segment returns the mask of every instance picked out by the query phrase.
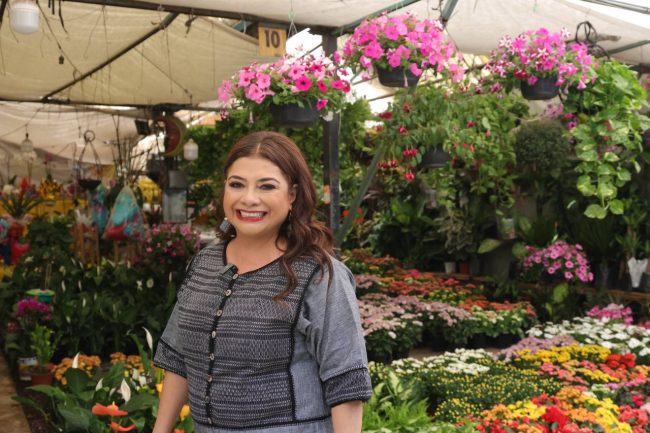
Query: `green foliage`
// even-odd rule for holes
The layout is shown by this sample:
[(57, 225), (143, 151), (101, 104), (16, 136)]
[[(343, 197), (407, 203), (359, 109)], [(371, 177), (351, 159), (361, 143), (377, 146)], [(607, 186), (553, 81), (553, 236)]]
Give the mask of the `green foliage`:
[(579, 215), (571, 224), (574, 243), (580, 244), (583, 248), (590, 260), (597, 261), (615, 261), (620, 254), (614, 241), (614, 233), (617, 233), (619, 229), (616, 219), (610, 214), (606, 218), (598, 220), (591, 219), (583, 215)]
[(568, 165), (567, 159), (570, 149), (569, 141), (566, 136), (566, 128), (557, 120), (542, 119), (523, 123), (515, 134), (515, 153), (521, 176), (529, 176), (535, 179), (543, 179), (550, 176), (556, 178), (561, 176)]
[(632, 177), (632, 172), (639, 172), (642, 152), (641, 134), (650, 127), (650, 120), (639, 113), (640, 108), (647, 107), (647, 93), (641, 86), (634, 72), (629, 67), (614, 60), (602, 61), (597, 71), (598, 79), (582, 91), (569, 92), (564, 103), (566, 112), (578, 114), (578, 126), (570, 131), (577, 141), (576, 148), (576, 155), (580, 161), (576, 168), (581, 175), (577, 182), (577, 190), (591, 201), (584, 212), (588, 218), (604, 219), (609, 213), (620, 215), (625, 212), (625, 207), (619, 196), (619, 189), (628, 183)]
[(414, 380), (409, 380), (398, 377), (395, 373), (389, 372), (386, 379), (375, 387), (371, 399), (364, 405), (363, 422), (363, 432), (379, 431), (400, 432), (409, 433), (422, 432), (425, 427), (431, 426), (431, 420), (427, 413), (428, 402), (422, 395), (422, 390)]
[[(43, 325), (37, 325), (30, 335), (31, 347), (37, 359), (39, 369), (47, 372), (46, 365), (53, 357), (56, 345), (56, 341), (52, 339), (54, 331)], [(58, 341), (58, 337), (55, 339)]]

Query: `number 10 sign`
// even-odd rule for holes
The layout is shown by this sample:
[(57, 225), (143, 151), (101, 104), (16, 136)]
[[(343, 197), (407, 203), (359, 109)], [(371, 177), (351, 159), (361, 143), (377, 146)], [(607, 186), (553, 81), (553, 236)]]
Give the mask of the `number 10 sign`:
[(261, 56), (278, 57), (285, 54), (286, 36), (286, 28), (270, 27), (266, 27), (261, 24), (258, 27), (259, 53)]

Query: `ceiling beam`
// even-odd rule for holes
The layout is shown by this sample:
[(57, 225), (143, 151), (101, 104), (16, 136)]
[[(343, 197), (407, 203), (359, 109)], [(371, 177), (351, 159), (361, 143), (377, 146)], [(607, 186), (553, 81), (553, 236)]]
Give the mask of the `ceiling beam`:
[[(65, 2), (69, 2), (91, 4), (104, 6), (121, 7), (133, 9), (148, 10), (189, 15), (230, 19), (283, 25), (288, 27), (291, 21), (274, 19), (258, 15), (248, 14), (236, 12), (201, 8), (197, 8), (175, 5), (168, 5), (152, 3), (134, 0), (135, 1), (123, 0), (62, 0)], [(311, 28), (327, 29), (331, 31), (333, 27), (330, 27), (299, 22), (293, 22), (298, 29)]]
[(637, 42), (616, 48), (611, 49), (607, 50), (608, 55), (609, 54), (615, 54), (639, 47), (649, 44), (650, 44), (650, 40), (642, 40)]
[(160, 31), (165, 29), (179, 14), (177, 13), (170, 13), (155, 27), (139, 38), (118, 52), (111, 56), (103, 62), (76, 78), (53, 91), (42, 97), (42, 102), (47, 102), (53, 96), (85, 79), (94, 73), (102, 69), (128, 52)]
[(617, 0), (580, 0), (584, 2), (597, 4), (614, 8), (617, 8), (631, 11), (644, 14), (650, 14), (650, 7), (642, 6), (637, 5)]

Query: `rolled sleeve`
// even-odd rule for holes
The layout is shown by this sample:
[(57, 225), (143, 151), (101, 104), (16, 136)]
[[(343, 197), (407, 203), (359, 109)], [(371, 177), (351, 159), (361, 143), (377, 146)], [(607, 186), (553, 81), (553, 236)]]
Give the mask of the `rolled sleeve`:
[(367, 360), (364, 340), (360, 322), (358, 306), (355, 291), (355, 283), (352, 273), (339, 261), (332, 259), (333, 273), (330, 286), (328, 288), (328, 272), (321, 279), (318, 273), (307, 290), (298, 323), (298, 328), (305, 336), (310, 353), (314, 356), (318, 364), (319, 376), (322, 383), (325, 400), (330, 407), (349, 401), (359, 400), (364, 401), (368, 400), (373, 392), (367, 368)]
[(187, 375), (184, 359), (181, 353), (181, 349), (178, 328), (178, 302), (172, 313), (161, 338), (158, 343), (155, 355), (153, 361), (156, 366), (165, 370), (170, 371), (185, 378)]

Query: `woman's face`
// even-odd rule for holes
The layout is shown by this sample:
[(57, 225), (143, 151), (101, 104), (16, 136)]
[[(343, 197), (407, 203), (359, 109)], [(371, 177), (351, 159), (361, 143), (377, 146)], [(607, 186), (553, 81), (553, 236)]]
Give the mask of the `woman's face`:
[(295, 186), (290, 185), (280, 168), (268, 160), (260, 157), (243, 157), (236, 160), (229, 168), (226, 179), (223, 204), (225, 215), (235, 228), (238, 238), (276, 238), (283, 223), (286, 219), (291, 205), (295, 199)]

